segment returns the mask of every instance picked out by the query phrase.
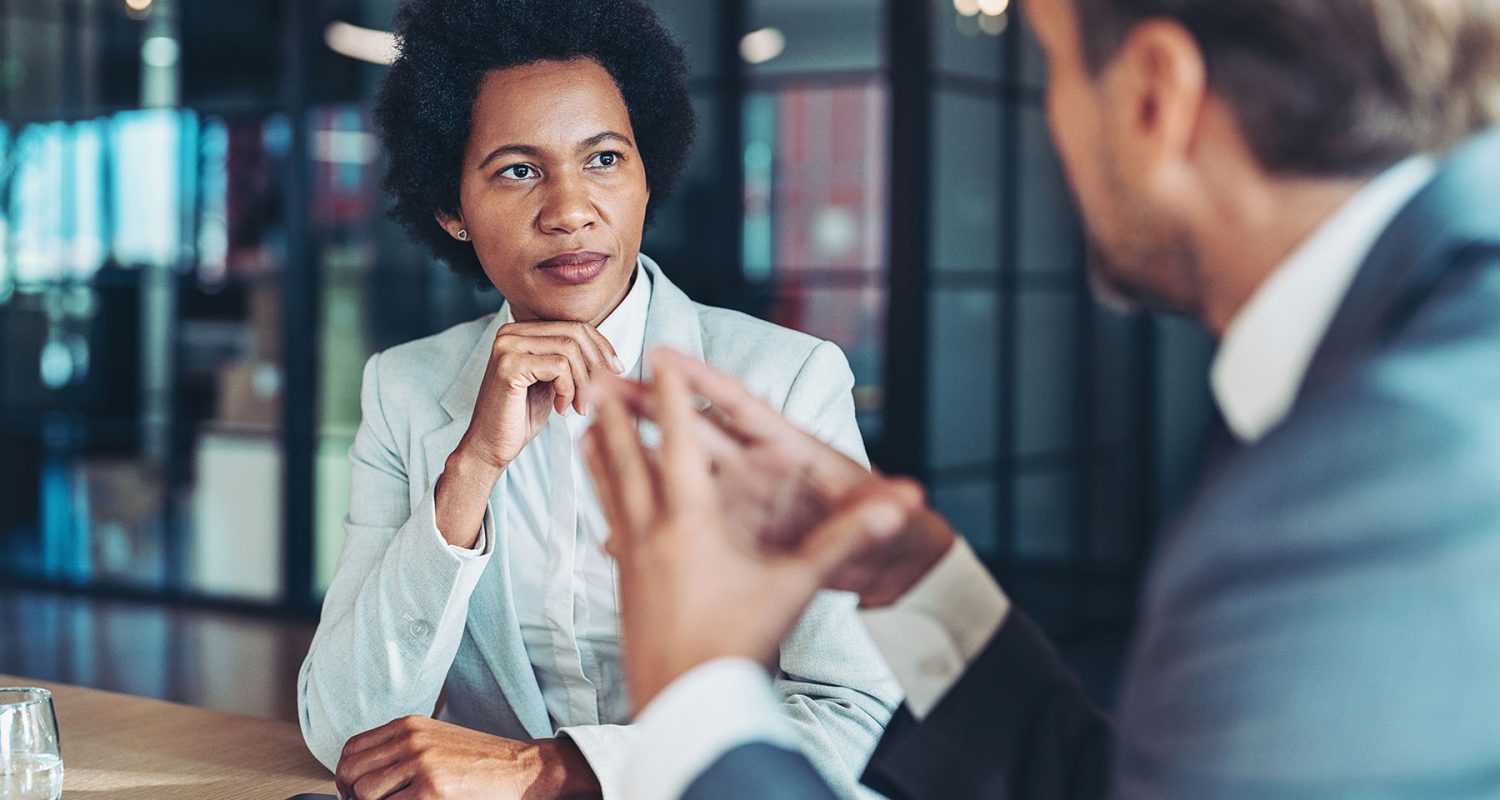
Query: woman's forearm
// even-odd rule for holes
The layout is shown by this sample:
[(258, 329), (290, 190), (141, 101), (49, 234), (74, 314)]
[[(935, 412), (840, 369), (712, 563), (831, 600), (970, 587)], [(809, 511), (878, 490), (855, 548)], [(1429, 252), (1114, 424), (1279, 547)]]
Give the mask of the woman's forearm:
[(434, 497), (437, 529), (448, 543), (466, 549), (472, 549), (477, 542), (491, 493), (503, 470), (471, 455), (462, 442), (446, 460), (445, 468), (436, 485)]

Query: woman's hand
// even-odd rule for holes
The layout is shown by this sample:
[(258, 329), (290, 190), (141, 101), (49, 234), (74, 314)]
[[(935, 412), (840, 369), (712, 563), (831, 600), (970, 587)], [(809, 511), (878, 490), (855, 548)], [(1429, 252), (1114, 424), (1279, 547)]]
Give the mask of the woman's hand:
[(623, 373), (624, 367), (611, 344), (592, 324), (573, 322), (522, 322), (503, 325), (496, 335), (468, 429), (449, 459), (435, 489), (437, 528), (445, 540), (458, 547), (475, 548), (488, 499), (501, 473), (541, 430), (553, 412), (564, 413), (570, 408), (587, 414), (591, 376)]
[(554, 739), (526, 742), (501, 738), (420, 716), (407, 716), (349, 739), (343, 751), (334, 777), (341, 797), (356, 800), (478, 800), (486, 797), (501, 800), (524, 797), (567, 798), (599, 798), (601, 789), (591, 767), (571, 739)]
[(458, 449), (497, 471), (503, 470), (540, 431), (553, 411), (563, 415), (570, 407), (580, 414), (587, 413), (589, 377), (601, 371), (617, 375), (625, 370), (611, 344), (592, 324), (573, 322), (523, 322), (506, 324), (497, 331), (470, 425)]

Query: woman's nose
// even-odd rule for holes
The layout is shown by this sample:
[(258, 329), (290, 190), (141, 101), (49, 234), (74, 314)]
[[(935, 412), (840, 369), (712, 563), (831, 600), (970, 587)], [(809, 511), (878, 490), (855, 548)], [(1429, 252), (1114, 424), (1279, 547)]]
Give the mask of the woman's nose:
[(582, 181), (574, 180), (566, 180), (559, 183), (549, 194), (539, 216), (539, 225), (543, 232), (552, 233), (571, 234), (588, 227), (598, 221), (598, 215), (594, 205)]

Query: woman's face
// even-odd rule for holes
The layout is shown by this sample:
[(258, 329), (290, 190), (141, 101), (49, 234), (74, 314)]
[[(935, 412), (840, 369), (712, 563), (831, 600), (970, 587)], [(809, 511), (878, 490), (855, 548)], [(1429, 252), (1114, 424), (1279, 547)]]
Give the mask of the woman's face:
[(625, 297), (635, 268), (649, 195), (645, 174), (624, 100), (609, 73), (593, 59), (544, 62), (492, 71), (480, 81), (460, 183), (460, 218), (438, 217), (451, 236), (465, 229), (488, 278), (509, 301), (517, 321), (554, 320), (601, 322)]

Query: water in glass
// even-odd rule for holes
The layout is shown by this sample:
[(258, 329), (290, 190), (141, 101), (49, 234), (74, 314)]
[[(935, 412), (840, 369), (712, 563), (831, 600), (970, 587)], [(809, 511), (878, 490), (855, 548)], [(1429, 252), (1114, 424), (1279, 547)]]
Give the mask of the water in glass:
[(55, 714), (51, 693), (45, 689), (23, 688), (0, 688), (0, 800), (59, 800), (62, 796), (64, 773)]

